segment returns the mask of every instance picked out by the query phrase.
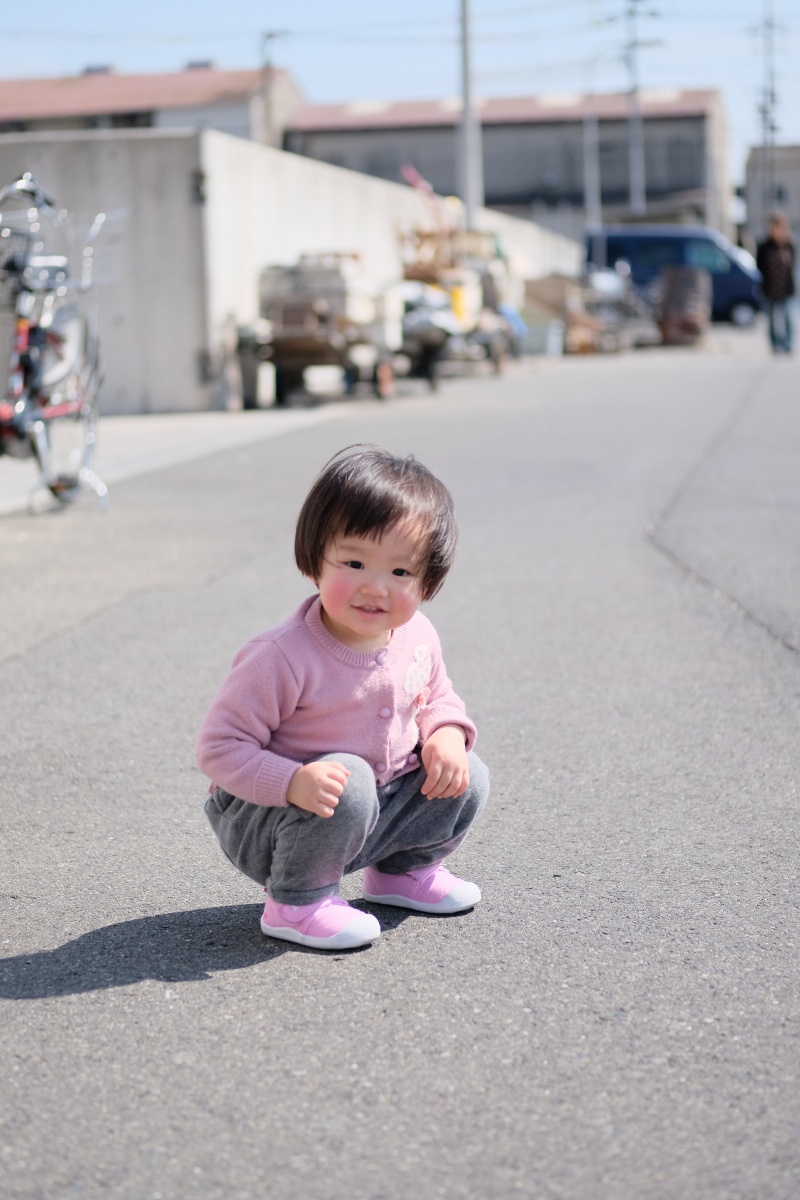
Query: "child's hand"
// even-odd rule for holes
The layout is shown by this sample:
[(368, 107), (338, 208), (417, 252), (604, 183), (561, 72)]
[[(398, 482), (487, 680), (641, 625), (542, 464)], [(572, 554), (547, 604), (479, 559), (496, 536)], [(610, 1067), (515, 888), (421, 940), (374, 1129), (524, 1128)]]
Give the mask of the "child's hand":
[(430, 799), (459, 797), (466, 791), (469, 784), (469, 772), (467, 755), (463, 730), (456, 726), (441, 726), (434, 731), (422, 748), (421, 757), (427, 773), (425, 781), (421, 789), (423, 795)]
[(340, 763), (329, 761), (319, 761), (306, 764), (298, 769), (292, 777), (287, 789), (287, 800), (289, 804), (324, 818), (333, 816), (338, 800), (346, 785), (350, 772)]

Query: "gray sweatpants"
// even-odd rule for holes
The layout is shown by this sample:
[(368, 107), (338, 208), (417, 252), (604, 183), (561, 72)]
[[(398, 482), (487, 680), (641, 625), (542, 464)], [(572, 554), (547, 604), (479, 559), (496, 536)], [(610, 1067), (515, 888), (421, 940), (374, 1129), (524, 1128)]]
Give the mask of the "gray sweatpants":
[(488, 798), (489, 780), (487, 768), (475, 754), (469, 751), (470, 786), (458, 799), (428, 799), (419, 792), (426, 775), (422, 767), (381, 788), (377, 787), (372, 768), (360, 757), (349, 754), (328, 754), (319, 759), (340, 762), (351, 772), (333, 816), (325, 819), (295, 807), (264, 807), (243, 800), (215, 787), (206, 800), (205, 811), (225, 853), (235, 867), (266, 888), (276, 902), (297, 905), (309, 904), (337, 892), (343, 876), (371, 864), (388, 874), (398, 874), (443, 860), (457, 849)]

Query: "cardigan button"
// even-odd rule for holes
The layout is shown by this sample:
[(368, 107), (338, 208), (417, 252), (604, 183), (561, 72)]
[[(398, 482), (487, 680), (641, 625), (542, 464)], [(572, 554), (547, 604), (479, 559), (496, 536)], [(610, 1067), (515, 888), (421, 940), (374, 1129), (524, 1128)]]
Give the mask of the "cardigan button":
[(388, 660), (388, 654), (384, 651), (380, 651), (376, 656), (375, 660), (378, 665), (384, 665)]
[(392, 714), (392, 710), (388, 707), (384, 707), (379, 710), (379, 717), (386, 719), (390, 718)]

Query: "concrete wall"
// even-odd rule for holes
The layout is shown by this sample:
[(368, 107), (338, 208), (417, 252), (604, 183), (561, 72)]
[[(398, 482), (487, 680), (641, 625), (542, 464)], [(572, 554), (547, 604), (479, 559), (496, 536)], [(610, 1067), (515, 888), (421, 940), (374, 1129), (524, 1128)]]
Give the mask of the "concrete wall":
[[(359, 253), (370, 284), (377, 290), (401, 277), (400, 232), (415, 225), (432, 225), (433, 215), (429, 200), (412, 189), (209, 131), (203, 135), (203, 165), (207, 182), (206, 229), (209, 289), (209, 336), (213, 343), (230, 311), (246, 322), (257, 316), (257, 296), (253, 281), (262, 267), (272, 263), (291, 264), (300, 254), (339, 250)], [(482, 209), (480, 227), (498, 234), (521, 279), (541, 277), (554, 271), (575, 275), (581, 268), (582, 250), (576, 243), (542, 229), (532, 223)]]
[[(213, 131), (143, 129), (0, 136), (0, 185), (29, 170), (74, 214), (82, 214), (87, 224), (97, 211), (127, 211), (124, 221), (111, 222), (106, 244), (98, 243), (97, 258), (111, 262), (113, 278), (100, 289), (99, 322), (106, 376), (100, 407), (105, 412), (143, 412), (209, 409), (225, 403), (224, 352), (231, 349), (231, 328), (257, 317), (259, 271), (268, 263), (292, 263), (302, 252), (357, 251), (376, 289), (401, 277), (399, 230), (432, 220), (426, 198), (410, 188), (371, 178)], [(580, 270), (581, 248), (575, 243), (537, 228), (532, 223), (484, 211), (480, 222), (499, 233), (522, 278)]]
[(200, 169), (200, 146), (195, 132), (163, 132), (140, 130), (5, 135), (0, 138), (0, 181), (4, 185), (28, 170), (68, 209), (77, 224), (86, 227), (98, 211), (126, 214), (110, 222), (107, 234), (98, 240), (96, 254), (100, 276), (112, 276), (98, 291), (100, 336), (105, 372), (100, 408), (109, 412), (145, 412), (208, 408), (214, 403), (215, 386), (201, 381), (199, 355), (207, 348), (202, 204), (197, 203), (193, 188)]
[(209, 281), (208, 303), (210, 340), (216, 340), (226, 316), (233, 311), (245, 323), (258, 316), (257, 278), (261, 268), (272, 263), (290, 264), (303, 253), (346, 251), (359, 253), (371, 284), (377, 289), (397, 279), (400, 274), (399, 229), (431, 218), (429, 210), (419, 192), (208, 130), (202, 137), (202, 156), (207, 198), (204, 215)]

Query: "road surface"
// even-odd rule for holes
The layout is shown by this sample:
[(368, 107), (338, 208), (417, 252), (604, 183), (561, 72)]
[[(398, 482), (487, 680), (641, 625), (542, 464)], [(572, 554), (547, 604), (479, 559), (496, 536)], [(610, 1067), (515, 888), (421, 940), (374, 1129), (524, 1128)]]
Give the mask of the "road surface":
[[(143, 418), (131, 470), (118, 458), (108, 514), (87, 498), (63, 513), (32, 517), (10, 500), (0, 522), (0, 759), (2, 766), (0, 1193), (7, 1200), (400, 1200), (418, 1196), (465, 1200), (794, 1200), (800, 1192), (798, 909), (800, 717), (800, 371), (794, 361), (769, 359), (760, 339), (730, 334), (703, 351), (648, 351), (617, 358), (538, 361), (503, 378), (450, 381), (435, 398), (415, 390), (384, 404), (367, 399), (294, 413), (221, 414), (225, 442), (198, 434), (188, 462), (158, 446), (158, 418)], [(484, 903), (464, 916), (441, 920), (374, 907), (385, 933), (370, 949), (331, 955), (271, 941), (258, 932), (259, 890), (226, 864), (201, 813), (206, 784), (192, 760), (196, 728), (238, 645), (283, 617), (310, 591), (292, 564), (293, 520), (314, 474), (333, 451), (358, 440), (416, 454), (452, 487), (462, 530), (458, 565), (431, 608), (451, 674), (479, 727), (479, 751), (492, 769), (491, 806), (456, 858), (456, 870), (482, 885)]]

